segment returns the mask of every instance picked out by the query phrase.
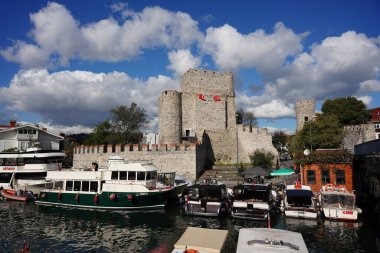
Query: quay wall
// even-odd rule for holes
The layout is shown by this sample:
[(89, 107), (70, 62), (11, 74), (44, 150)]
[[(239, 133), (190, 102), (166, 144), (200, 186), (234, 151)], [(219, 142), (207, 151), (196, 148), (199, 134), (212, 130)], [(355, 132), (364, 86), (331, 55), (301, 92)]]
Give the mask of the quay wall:
[(158, 172), (171, 172), (175, 171), (176, 175), (180, 175), (190, 180), (194, 180), (203, 172), (205, 165), (205, 150), (203, 146), (195, 143), (190, 145), (180, 144), (159, 144), (161, 145), (153, 144), (150, 149), (148, 144), (120, 145), (121, 144), (113, 145), (81, 146), (74, 147), (73, 168), (91, 168), (92, 161), (98, 163), (100, 168), (106, 168), (108, 158), (116, 155), (128, 160), (146, 160), (150, 161), (158, 168)]

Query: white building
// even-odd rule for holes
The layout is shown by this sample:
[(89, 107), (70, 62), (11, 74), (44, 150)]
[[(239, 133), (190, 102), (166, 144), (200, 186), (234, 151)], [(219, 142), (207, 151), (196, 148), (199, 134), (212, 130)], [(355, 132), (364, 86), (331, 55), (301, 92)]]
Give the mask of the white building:
[(152, 144), (158, 144), (158, 134), (156, 133), (143, 133), (143, 141), (145, 144), (149, 144), (150, 149), (152, 146)]
[(0, 152), (11, 149), (17, 149), (17, 151), (24, 151), (32, 144), (37, 144), (41, 149), (48, 150), (60, 150), (60, 143), (64, 138), (64, 137), (51, 133), (47, 132), (46, 128), (42, 128), (37, 125), (27, 124), (17, 124), (15, 120), (11, 120), (9, 126), (0, 125)]

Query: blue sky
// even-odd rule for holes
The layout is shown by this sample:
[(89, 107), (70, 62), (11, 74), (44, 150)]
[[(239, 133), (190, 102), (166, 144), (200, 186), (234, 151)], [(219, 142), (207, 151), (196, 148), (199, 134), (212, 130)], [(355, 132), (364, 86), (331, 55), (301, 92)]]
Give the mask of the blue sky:
[(297, 99), (314, 98), (317, 102), (317, 111), (325, 99), (347, 96), (354, 96), (364, 101), (369, 108), (380, 107), (380, 2), (376, 0), (309, 1), (305, 0), (281, 1), (136, 1), (121, 2), (113, 1), (37, 1), (5, 0), (0, 2), (0, 124), (8, 124), (10, 117), (21, 122), (29, 122), (41, 124), (58, 132), (73, 133), (86, 132), (109, 116), (109, 110), (117, 105), (130, 105), (133, 101), (146, 110), (150, 118), (150, 130), (157, 130), (157, 100), (162, 91), (169, 89), (179, 90), (179, 78), (189, 67), (234, 72), (237, 106), (255, 114), (259, 121), (259, 126), (292, 132), (295, 128), (295, 117), (294, 104)]

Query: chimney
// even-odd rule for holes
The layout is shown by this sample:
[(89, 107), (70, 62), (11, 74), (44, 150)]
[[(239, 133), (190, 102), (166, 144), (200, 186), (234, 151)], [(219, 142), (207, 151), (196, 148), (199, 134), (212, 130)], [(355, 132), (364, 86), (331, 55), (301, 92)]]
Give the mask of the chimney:
[(12, 120), (14, 119), (10, 120), (9, 126), (10, 128), (14, 128), (16, 125), (16, 120)]

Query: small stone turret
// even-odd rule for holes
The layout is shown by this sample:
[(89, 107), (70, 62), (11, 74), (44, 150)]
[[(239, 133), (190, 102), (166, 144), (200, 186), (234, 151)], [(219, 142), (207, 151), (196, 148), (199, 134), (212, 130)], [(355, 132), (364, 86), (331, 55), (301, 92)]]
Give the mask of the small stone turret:
[(179, 144), (181, 139), (182, 127), (181, 119), (182, 115), (181, 110), (181, 93), (173, 90), (163, 91), (159, 99), (158, 111), (159, 115), (159, 125), (158, 123), (159, 131), (159, 135), (158, 139), (160, 144)]
[(296, 101), (296, 113), (297, 127), (297, 131), (300, 131), (303, 127), (305, 122), (309, 121), (314, 119), (315, 113), (315, 100), (313, 99), (307, 99), (303, 100), (300, 100)]

